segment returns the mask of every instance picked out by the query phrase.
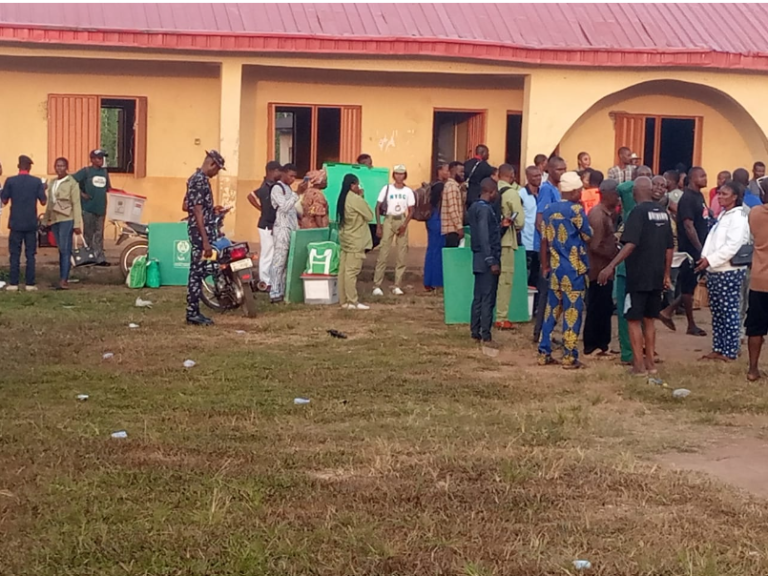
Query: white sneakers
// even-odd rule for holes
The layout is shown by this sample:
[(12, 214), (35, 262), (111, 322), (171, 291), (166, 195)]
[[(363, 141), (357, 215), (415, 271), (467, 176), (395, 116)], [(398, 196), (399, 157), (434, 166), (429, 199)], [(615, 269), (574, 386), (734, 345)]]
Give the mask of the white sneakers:
[[(11, 292), (19, 292), (20, 289), (18, 285), (8, 285), (5, 289), (6, 291)], [(38, 291), (38, 290), (37, 286), (32, 285), (34, 286), (25, 286), (25, 291), (28, 292), (34, 292)]]
[(370, 310), (370, 307), (361, 303), (357, 303), (359, 304), (344, 304), (340, 307), (345, 310)]
[[(384, 295), (384, 293), (381, 288), (377, 287), (373, 289), (373, 296), (375, 296), (379, 297)], [(392, 294), (399, 296), (403, 295), (404, 293), (399, 287), (396, 287), (392, 290)]]

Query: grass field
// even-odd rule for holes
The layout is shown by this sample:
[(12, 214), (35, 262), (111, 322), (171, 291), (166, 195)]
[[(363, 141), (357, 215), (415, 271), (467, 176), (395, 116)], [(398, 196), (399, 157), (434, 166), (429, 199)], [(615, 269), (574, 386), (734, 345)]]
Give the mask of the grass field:
[[(499, 336), (503, 351), (497, 359), (485, 358), (470, 342), (465, 328), (443, 326), (440, 298), (416, 296), (386, 301), (367, 313), (343, 312), (336, 308), (270, 307), (255, 321), (237, 315), (221, 316), (210, 330), (183, 326), (183, 291), (171, 289), (140, 294), (156, 302), (152, 311), (132, 307), (137, 293), (116, 287), (83, 287), (68, 293), (0, 294), (0, 575), (75, 575), (492, 575), (526, 576), (574, 574), (573, 559), (589, 559), (593, 566), (588, 575), (768, 575), (768, 516), (764, 501), (698, 474), (672, 471), (658, 464), (660, 453), (695, 450), (719, 438), (762, 435), (768, 423), (768, 400), (763, 387), (744, 381), (744, 359), (733, 365), (699, 365), (662, 347), (663, 373), (672, 386), (692, 389), (691, 397), (677, 402), (669, 392), (630, 377), (614, 362), (591, 362), (588, 370), (575, 373), (536, 367), (528, 330)], [(347, 341), (328, 337), (330, 327), (348, 333)], [(116, 430), (127, 430), (127, 440), (109, 438)], [(309, 405), (293, 405), (294, 397), (311, 398)], [(192, 370), (181, 367), (186, 358), (198, 363)]]

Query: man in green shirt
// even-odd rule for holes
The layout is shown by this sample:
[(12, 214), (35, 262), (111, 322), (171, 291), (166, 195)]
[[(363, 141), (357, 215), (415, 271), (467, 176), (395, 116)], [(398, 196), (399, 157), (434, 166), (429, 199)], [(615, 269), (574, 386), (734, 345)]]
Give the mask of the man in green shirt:
[(514, 181), (515, 175), (514, 167), (509, 164), (504, 164), (499, 167), (499, 177), (498, 188), (500, 197), (502, 234), (501, 241), (501, 270), (499, 281), (496, 306), (497, 320), (495, 327), (500, 330), (511, 330), (514, 326), (508, 319), (508, 315), (513, 283), (515, 252), (518, 248), (517, 235), (524, 225), (525, 216), (519, 192), (520, 186)]
[(83, 219), (83, 229), (85, 241), (90, 248), (94, 250), (96, 257), (96, 266), (111, 266), (105, 259), (103, 246), (104, 228), (107, 204), (107, 192), (111, 187), (108, 171), (104, 164), (104, 158), (109, 155), (103, 150), (97, 149), (90, 153), (91, 166), (83, 168), (73, 175), (74, 180), (79, 183), (81, 192)]

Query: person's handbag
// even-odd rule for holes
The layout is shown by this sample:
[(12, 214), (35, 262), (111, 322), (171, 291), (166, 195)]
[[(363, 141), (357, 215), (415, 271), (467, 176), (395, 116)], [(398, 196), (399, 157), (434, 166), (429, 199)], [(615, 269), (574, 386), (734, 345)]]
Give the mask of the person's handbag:
[(38, 220), (37, 238), (38, 248), (53, 248), (57, 247), (56, 240), (51, 227), (44, 224), (44, 216), (41, 215)]
[(379, 214), (386, 217), (388, 209), (388, 194), (390, 185), (388, 183), (387, 185), (384, 200), (380, 205)]
[[(81, 235), (75, 235), (73, 242), (73, 246), (71, 258), (72, 266), (77, 267), (96, 264), (97, 258), (95, 251), (88, 247), (83, 236)], [(78, 237), (82, 245), (83, 246), (78, 247)]]
[(750, 266), (752, 263), (753, 251), (754, 245), (750, 243), (742, 245), (734, 257), (732, 258), (730, 262), (732, 266)]

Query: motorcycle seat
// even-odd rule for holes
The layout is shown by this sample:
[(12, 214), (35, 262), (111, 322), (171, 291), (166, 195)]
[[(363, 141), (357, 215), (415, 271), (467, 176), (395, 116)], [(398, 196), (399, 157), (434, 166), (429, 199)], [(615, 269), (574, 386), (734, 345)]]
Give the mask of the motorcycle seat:
[(132, 229), (139, 235), (148, 235), (148, 226), (140, 223), (128, 222), (127, 225)]

